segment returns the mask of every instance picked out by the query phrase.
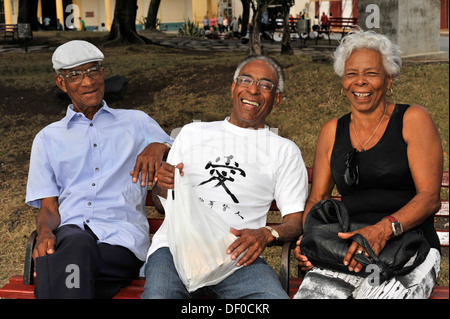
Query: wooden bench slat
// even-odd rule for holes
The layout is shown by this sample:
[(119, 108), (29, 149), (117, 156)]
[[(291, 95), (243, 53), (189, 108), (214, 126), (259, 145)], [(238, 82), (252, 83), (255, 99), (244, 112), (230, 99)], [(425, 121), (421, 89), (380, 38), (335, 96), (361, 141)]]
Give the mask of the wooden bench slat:
[(436, 230), (437, 234), (438, 235), (441, 246), (442, 247), (449, 247), (449, 230)]
[(443, 173), (442, 184), (441, 182), (441, 187), (447, 187), (448, 189), (449, 185), (449, 171), (444, 171)]
[(447, 286), (435, 286), (433, 291), (429, 298), (430, 299), (449, 299), (449, 287)]
[(434, 215), (437, 217), (449, 217), (449, 200), (441, 200), (441, 207), (439, 211)]
[(0, 298), (19, 299), (35, 299), (34, 292), (35, 285), (25, 285), (22, 283), (9, 283), (5, 285), (0, 289)]
[(113, 299), (140, 299), (143, 289), (140, 291), (122, 290), (113, 297)]

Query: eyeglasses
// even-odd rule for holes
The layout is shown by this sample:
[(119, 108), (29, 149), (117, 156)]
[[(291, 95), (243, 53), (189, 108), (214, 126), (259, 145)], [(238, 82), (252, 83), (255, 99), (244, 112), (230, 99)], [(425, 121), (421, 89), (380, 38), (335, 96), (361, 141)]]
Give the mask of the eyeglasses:
[(354, 147), (346, 156), (346, 161), (345, 163), (346, 167), (344, 175), (344, 179), (345, 183), (349, 186), (358, 185), (359, 183), (359, 169), (355, 156), (356, 150)]
[(84, 71), (82, 71), (78, 70), (69, 72), (67, 75), (61, 74), (60, 75), (65, 78), (71, 83), (73, 84), (77, 84), (82, 82), (85, 74), (91, 79), (93, 80), (97, 80), (99, 78), (103, 75), (102, 73), (103, 67), (102, 65), (98, 65), (93, 67), (92, 67)]
[(266, 91), (270, 91), (274, 88), (278, 89), (273, 83), (267, 80), (262, 80), (256, 81), (252, 78), (247, 76), (240, 76), (235, 79), (235, 80), (237, 84), (244, 87), (248, 87), (252, 86), (255, 81), (257, 85), (261, 90)]

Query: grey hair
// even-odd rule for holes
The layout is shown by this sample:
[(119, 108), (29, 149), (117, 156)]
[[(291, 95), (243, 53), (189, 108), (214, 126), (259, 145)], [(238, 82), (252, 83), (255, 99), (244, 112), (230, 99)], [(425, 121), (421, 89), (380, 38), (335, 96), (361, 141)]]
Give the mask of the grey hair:
[(282, 92), (284, 88), (284, 72), (280, 64), (275, 60), (274, 59), (267, 56), (261, 55), (251, 55), (253, 56), (249, 56), (242, 61), (238, 66), (234, 74), (233, 81), (236, 82), (242, 68), (249, 63), (256, 60), (261, 61), (263, 61), (271, 65), (276, 71), (278, 75), (278, 80), (277, 91)]
[(389, 40), (385, 35), (378, 34), (370, 30), (368, 31), (359, 30), (350, 32), (342, 41), (334, 53), (334, 69), (337, 75), (341, 77), (344, 75), (345, 62), (351, 55), (355, 51), (361, 49), (368, 49), (376, 51), (380, 53), (382, 58), (384, 68), (388, 75), (393, 77), (395, 81), (400, 74), (400, 70), (402, 65), (401, 54), (400, 48)]

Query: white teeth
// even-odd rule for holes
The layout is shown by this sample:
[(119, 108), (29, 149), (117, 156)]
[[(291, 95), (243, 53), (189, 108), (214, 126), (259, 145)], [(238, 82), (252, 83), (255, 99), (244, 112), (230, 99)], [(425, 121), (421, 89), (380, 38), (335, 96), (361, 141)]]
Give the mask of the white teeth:
[(356, 96), (361, 97), (366, 97), (371, 95), (373, 93), (363, 93), (353, 92)]
[(244, 99), (241, 101), (246, 104), (249, 104), (253, 106), (258, 107), (260, 104), (256, 102), (251, 101)]

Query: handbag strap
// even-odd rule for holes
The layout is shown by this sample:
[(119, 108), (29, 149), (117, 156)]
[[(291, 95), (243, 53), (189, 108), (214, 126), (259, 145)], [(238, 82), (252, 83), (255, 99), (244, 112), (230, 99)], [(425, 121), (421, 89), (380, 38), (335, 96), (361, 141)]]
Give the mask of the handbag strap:
[(343, 232), (347, 232), (349, 229), (350, 224), (349, 215), (347, 210), (345, 206), (341, 201), (334, 199), (327, 199), (326, 201), (330, 202), (334, 205), (337, 217), (340, 225), (342, 226)]
[(354, 257), (356, 261), (364, 266), (366, 266), (373, 263), (377, 263), (379, 259), (377, 255), (376, 255), (365, 237), (358, 233), (356, 233), (349, 239), (351, 239), (356, 242), (365, 249), (369, 256), (367, 256), (363, 254), (356, 254)]

